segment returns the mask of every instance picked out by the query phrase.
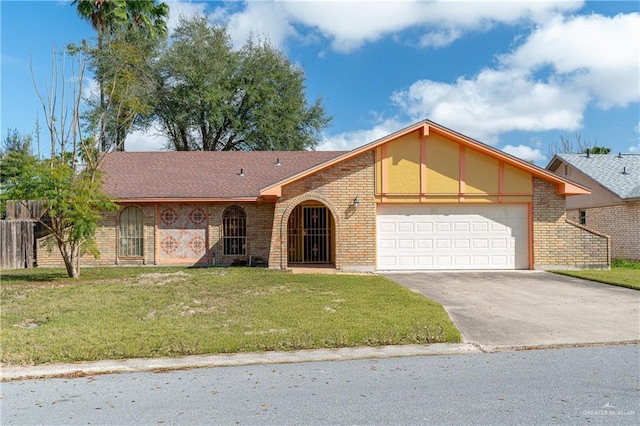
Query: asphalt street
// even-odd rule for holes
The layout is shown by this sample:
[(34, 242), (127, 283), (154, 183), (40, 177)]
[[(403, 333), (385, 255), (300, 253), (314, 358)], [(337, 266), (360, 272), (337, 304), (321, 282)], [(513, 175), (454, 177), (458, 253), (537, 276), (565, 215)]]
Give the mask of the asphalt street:
[(26, 380), (1, 383), (1, 424), (11, 424), (278, 424), (493, 424), (640, 424), (640, 345), (635, 345), (607, 346), (434, 356), (420, 356), (379, 359), (205, 368), (167, 372), (128, 373), (71, 378)]

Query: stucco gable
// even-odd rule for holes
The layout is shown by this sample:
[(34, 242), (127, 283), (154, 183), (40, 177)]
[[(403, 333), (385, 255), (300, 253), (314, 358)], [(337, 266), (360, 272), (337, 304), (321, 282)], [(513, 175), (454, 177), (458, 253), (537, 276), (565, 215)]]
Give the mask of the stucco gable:
[(557, 193), (561, 195), (570, 195), (589, 194), (589, 189), (585, 187), (511, 155), (428, 120), (424, 120), (348, 152), (275, 183), (261, 188), (260, 195), (268, 197), (279, 197), (283, 186), (301, 179), (366, 152), (400, 139), (415, 132), (420, 138), (432, 134), (437, 134), (455, 143), (469, 148), (485, 156), (496, 159), (517, 169), (527, 172), (536, 177), (555, 184)]

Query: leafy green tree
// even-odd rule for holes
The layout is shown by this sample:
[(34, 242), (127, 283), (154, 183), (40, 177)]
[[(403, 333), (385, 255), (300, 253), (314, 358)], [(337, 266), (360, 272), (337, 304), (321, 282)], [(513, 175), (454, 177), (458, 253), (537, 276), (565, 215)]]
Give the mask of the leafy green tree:
[(589, 153), (592, 154), (609, 154), (611, 151), (611, 149), (607, 147), (596, 146), (592, 146), (594, 147), (590, 149)]
[(5, 138), (0, 146), (0, 218), (6, 218), (7, 188), (14, 183), (20, 177), (22, 169), (26, 167), (35, 160), (32, 154), (32, 150), (31, 143), (32, 139), (30, 135), (22, 135), (15, 129), (9, 129)]
[[(151, 65), (154, 51), (157, 45), (157, 41), (148, 37), (136, 28), (132, 28), (116, 33), (100, 50), (86, 43), (74, 47), (88, 57), (91, 70), (99, 70), (102, 80), (99, 96), (87, 97), (87, 107), (84, 113), (86, 132), (99, 132), (104, 143), (102, 150), (106, 151), (108, 145), (117, 150), (124, 150), (124, 140), (134, 127), (136, 122), (143, 116), (150, 115), (153, 111), (148, 94), (152, 89), (154, 84)], [(109, 93), (108, 98), (104, 94), (106, 89)]]
[(156, 64), (157, 86), (151, 95), (155, 103), (154, 117), (169, 140), (169, 148), (177, 150), (298, 150), (313, 148), (317, 145), (320, 132), (330, 123), (319, 99), (309, 106), (305, 97), (304, 71), (293, 64), (280, 52), (266, 42), (250, 40), (238, 51), (234, 51), (226, 27), (210, 26), (205, 17), (183, 18), (172, 35), (172, 42), (163, 49)]
[[(137, 95), (132, 97), (145, 80), (140, 74), (144, 72), (144, 68), (140, 68), (140, 63), (144, 63), (152, 56), (154, 42), (166, 38), (169, 9), (167, 3), (159, 3), (154, 0), (74, 0), (71, 4), (75, 6), (80, 17), (90, 22), (97, 35), (97, 45), (92, 47), (85, 43), (79, 47), (92, 57), (91, 65), (97, 79), (99, 88), (99, 102), (94, 102), (90, 115), (94, 117), (106, 115), (110, 120), (102, 120), (106, 128), (98, 130), (102, 134), (105, 145), (101, 149), (106, 151), (106, 145), (112, 145), (118, 150), (124, 150), (124, 141), (137, 116), (147, 111), (139, 104), (141, 97)], [(118, 97), (115, 101), (109, 102), (104, 98), (106, 90)], [(119, 105), (123, 109), (107, 111), (107, 105)], [(128, 101), (122, 101), (126, 96)]]
[[(82, 84), (85, 64), (81, 58), (74, 58), (73, 75), (67, 76), (65, 62), (54, 59), (51, 84), (45, 96), (35, 87), (43, 109), (51, 145), (50, 158), (41, 160), (31, 156), (14, 169), (7, 171), (8, 175), (5, 181), (6, 198), (20, 202), (29, 211), (32, 219), (39, 222), (49, 233), (48, 240), (52, 245), (56, 245), (63, 259), (69, 277), (78, 278), (80, 273), (79, 259), (87, 251), (98, 257), (94, 237), (102, 212), (118, 208), (101, 189), (100, 162), (102, 158), (98, 149), (102, 142), (99, 134), (83, 137), (80, 122), (80, 110), (82, 106)], [(37, 201), (37, 205), (28, 201)]]

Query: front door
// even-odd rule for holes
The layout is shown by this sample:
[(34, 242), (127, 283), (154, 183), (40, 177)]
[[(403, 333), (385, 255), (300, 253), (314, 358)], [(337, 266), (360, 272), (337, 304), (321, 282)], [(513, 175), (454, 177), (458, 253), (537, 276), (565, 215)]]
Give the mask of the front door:
[(330, 211), (323, 204), (318, 203), (310, 204), (298, 205), (291, 214), (288, 221), (288, 263), (312, 263), (316, 264), (333, 262), (333, 219)]

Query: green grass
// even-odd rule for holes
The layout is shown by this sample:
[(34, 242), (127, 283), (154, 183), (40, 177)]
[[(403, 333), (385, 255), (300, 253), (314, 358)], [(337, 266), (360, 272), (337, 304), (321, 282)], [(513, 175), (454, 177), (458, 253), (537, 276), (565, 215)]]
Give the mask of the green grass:
[(632, 262), (624, 260), (613, 260), (612, 265), (610, 270), (587, 270), (565, 271), (551, 271), (559, 274), (586, 279), (607, 284), (640, 290), (640, 262)]
[(460, 335), (441, 306), (382, 277), (342, 275), (297, 275), (264, 269), (242, 268), (84, 268), (80, 280), (67, 279), (63, 270), (39, 269), (3, 272), (1, 288), (1, 361), (6, 364), (19, 365), (142, 357), (154, 357), (258, 351), (348, 347), (354, 346), (446, 342), (460, 342)]

